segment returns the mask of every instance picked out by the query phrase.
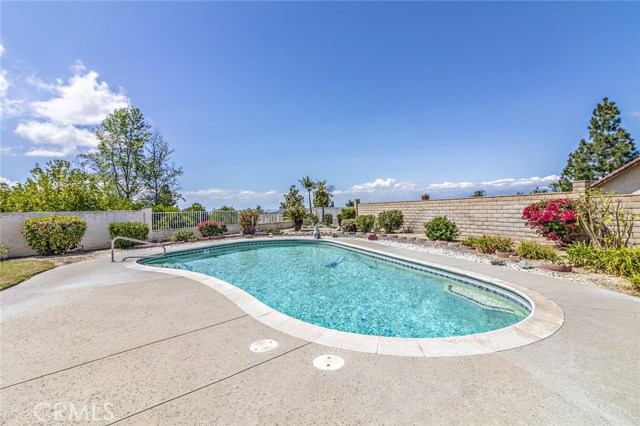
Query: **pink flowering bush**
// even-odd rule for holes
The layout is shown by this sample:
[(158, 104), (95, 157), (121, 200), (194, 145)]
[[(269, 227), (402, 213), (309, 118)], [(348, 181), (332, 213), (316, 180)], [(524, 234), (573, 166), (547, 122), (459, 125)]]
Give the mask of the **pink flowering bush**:
[(546, 200), (531, 204), (524, 209), (522, 217), (525, 221), (526, 225), (536, 230), (537, 233), (553, 241), (563, 244), (567, 244), (574, 240), (579, 234), (577, 231), (577, 223), (576, 202), (569, 199), (555, 199), (551, 200)]
[(227, 227), (223, 222), (217, 221), (204, 221), (197, 224), (197, 229), (203, 237), (209, 237), (221, 235), (227, 232)]

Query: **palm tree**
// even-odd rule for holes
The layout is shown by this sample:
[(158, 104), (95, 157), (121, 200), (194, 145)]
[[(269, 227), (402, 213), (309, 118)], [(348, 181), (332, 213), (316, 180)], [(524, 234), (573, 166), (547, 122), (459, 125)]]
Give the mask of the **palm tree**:
[(299, 181), (302, 186), (308, 191), (309, 205), (309, 213), (313, 213), (312, 207), (312, 203), (311, 194), (314, 189), (316, 189), (316, 182), (314, 182), (308, 175), (299, 180)]
[(324, 217), (324, 208), (329, 206), (331, 202), (332, 194), (335, 188), (331, 185), (327, 185), (326, 180), (322, 181), (317, 181), (315, 185), (316, 189), (314, 197), (314, 207), (322, 207), (322, 214), (321, 221)]
[(305, 207), (299, 204), (293, 206), (284, 212), (283, 217), (286, 220), (292, 220), (294, 223), (294, 230), (298, 231), (302, 228), (303, 221), (307, 214)]

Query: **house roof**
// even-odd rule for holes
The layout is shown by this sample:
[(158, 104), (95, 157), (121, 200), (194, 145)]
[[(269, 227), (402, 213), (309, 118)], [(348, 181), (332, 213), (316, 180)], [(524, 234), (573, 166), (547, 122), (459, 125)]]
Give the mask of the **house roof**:
[(624, 165), (618, 169), (605, 176), (591, 185), (592, 188), (596, 186), (596, 188), (600, 186), (623, 173), (627, 170), (639, 165), (640, 165), (640, 157), (638, 157)]

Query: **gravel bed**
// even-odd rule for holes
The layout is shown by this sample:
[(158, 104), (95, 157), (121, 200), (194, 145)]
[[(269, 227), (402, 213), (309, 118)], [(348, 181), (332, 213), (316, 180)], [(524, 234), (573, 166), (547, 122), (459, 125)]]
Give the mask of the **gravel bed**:
[[(437, 246), (433, 243), (425, 240), (419, 243), (415, 242), (403, 242), (381, 238), (376, 241), (384, 245), (414, 250), (432, 254), (451, 257), (483, 264), (490, 264), (491, 260), (497, 257), (459, 249), (442, 246)], [(559, 273), (536, 267), (528, 268), (525, 269), (521, 264), (506, 260), (506, 265), (498, 266), (521, 271), (578, 282), (583, 284), (596, 285), (592, 281), (573, 273)], [(350, 236), (349, 239), (358, 239), (362, 240), (367, 238), (361, 238)]]

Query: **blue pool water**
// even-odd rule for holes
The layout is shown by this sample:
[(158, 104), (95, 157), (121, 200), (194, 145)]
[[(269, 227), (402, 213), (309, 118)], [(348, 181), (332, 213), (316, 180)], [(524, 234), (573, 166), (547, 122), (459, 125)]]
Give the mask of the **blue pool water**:
[(242, 289), (273, 309), (306, 322), (333, 329), (367, 335), (416, 338), (458, 336), (490, 331), (517, 323), (529, 314), (524, 302), (515, 297), (504, 297), (491, 291), (450, 278), (396, 264), (381, 258), (332, 244), (308, 241), (268, 241), (226, 245), (144, 261), (147, 265), (195, 271), (221, 279)]

